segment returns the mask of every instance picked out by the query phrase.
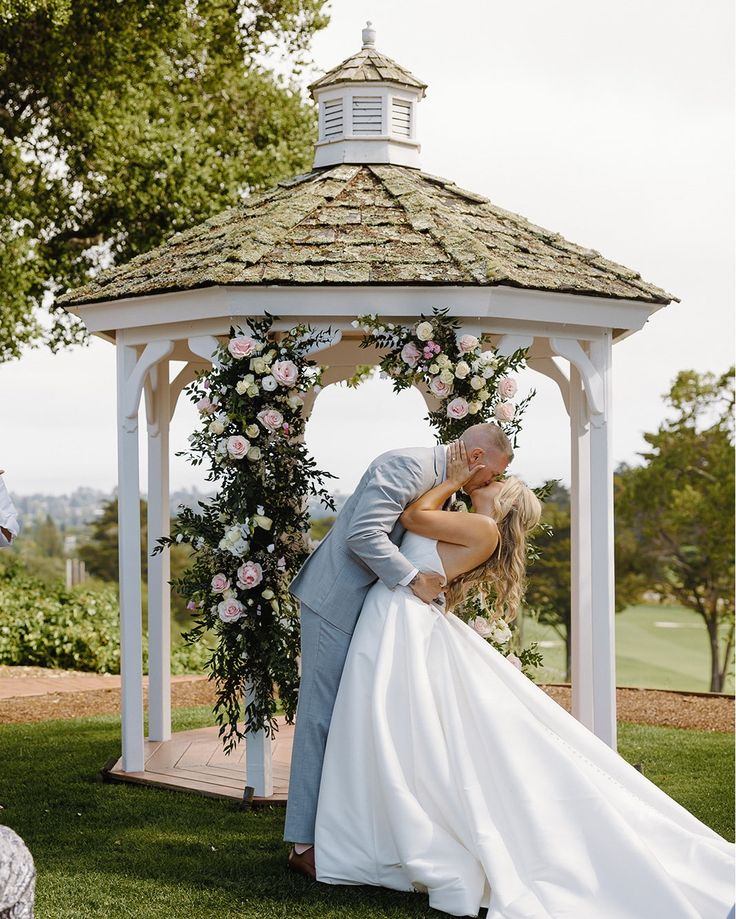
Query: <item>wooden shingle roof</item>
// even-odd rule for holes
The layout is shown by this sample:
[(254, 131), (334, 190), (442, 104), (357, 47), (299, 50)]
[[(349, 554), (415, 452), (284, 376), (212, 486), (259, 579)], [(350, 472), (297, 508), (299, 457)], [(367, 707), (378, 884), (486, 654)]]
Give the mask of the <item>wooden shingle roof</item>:
[(227, 210), (186, 231), (175, 234), (158, 247), (101, 273), (88, 283), (59, 297), (57, 303), (66, 306), (220, 285), (496, 285), (660, 303), (678, 300), (674, 295), (643, 280), (639, 274), (528, 220), (452, 183), (411, 168), (392, 165), (339, 165), (299, 176)]
[(427, 89), (427, 84), (421, 81), (400, 65), (371, 47), (366, 47), (333, 68), (322, 77), (309, 85), (309, 90), (322, 89), (332, 85), (348, 82), (388, 82), (423, 89)]

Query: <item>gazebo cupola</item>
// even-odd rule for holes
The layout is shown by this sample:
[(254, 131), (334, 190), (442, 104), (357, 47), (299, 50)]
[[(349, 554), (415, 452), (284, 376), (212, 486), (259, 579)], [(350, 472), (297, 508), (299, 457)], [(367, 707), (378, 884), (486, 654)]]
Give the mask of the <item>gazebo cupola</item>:
[(318, 141), (315, 146), (314, 168), (340, 164), (392, 164), (418, 168), (420, 147), (416, 131), (416, 108), (427, 86), (398, 64), (378, 52), (375, 47), (375, 32), (369, 21), (362, 33), (362, 49), (309, 86), (319, 111)]

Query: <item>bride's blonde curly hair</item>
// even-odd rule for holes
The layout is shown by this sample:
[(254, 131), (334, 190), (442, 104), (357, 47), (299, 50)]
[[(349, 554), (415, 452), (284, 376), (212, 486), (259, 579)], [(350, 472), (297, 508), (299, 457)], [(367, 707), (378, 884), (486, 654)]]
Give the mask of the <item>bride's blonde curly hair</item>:
[(494, 617), (504, 616), (507, 622), (512, 622), (516, 618), (526, 585), (526, 552), (527, 534), (537, 526), (541, 518), (542, 506), (536, 495), (522, 480), (515, 476), (509, 476), (502, 482), (502, 486), (493, 500), (490, 515), (498, 526), (500, 538), (497, 548), (489, 558), (475, 568), (455, 578), (445, 590), (446, 606), (448, 610), (462, 603), (472, 588), (492, 595), (490, 604)]

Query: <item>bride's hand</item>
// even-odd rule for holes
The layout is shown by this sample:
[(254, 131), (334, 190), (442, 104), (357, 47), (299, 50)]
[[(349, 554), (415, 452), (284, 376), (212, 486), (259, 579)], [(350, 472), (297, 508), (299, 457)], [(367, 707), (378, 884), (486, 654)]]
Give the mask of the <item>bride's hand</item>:
[(480, 464), (470, 467), (467, 456), (465, 444), (460, 439), (450, 443), (448, 447), (448, 456), (446, 477), (456, 485), (458, 489), (464, 485), (479, 470), (485, 468), (485, 464)]

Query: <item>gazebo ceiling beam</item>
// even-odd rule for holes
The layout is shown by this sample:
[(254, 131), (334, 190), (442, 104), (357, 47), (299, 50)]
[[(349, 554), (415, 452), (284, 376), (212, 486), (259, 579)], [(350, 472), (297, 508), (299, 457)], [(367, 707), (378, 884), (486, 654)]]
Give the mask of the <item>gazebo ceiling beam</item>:
[(156, 327), (169, 327), (174, 316), (177, 323), (188, 323), (199, 330), (211, 319), (223, 335), (231, 324), (251, 315), (261, 315), (266, 311), (281, 318), (289, 327), (296, 321), (308, 319), (326, 324), (365, 313), (376, 313), (398, 320), (415, 319), (422, 313), (430, 315), (433, 307), (449, 307), (456, 318), (486, 326), (489, 322), (497, 326), (502, 322), (524, 323), (526, 328), (542, 325), (564, 325), (579, 328), (630, 331), (642, 328), (648, 318), (662, 304), (497, 286), (404, 286), (334, 285), (268, 286), (252, 285), (239, 287), (213, 287), (88, 304), (74, 309), (91, 331), (107, 334), (111, 331), (147, 327), (147, 335), (157, 334)]

